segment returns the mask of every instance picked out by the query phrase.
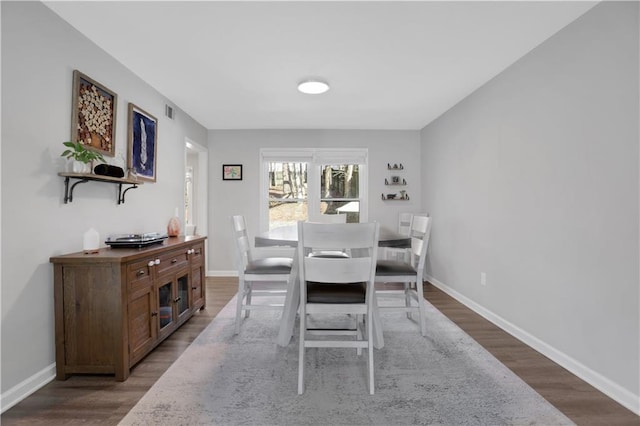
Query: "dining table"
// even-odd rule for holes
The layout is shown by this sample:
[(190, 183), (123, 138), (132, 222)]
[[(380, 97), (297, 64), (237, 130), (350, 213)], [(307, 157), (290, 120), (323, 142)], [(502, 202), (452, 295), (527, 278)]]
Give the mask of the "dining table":
[[(300, 302), (299, 271), (297, 251), (293, 258), (293, 264), (287, 286), (282, 316), (277, 340), (277, 344), (284, 347), (290, 343)], [(255, 248), (292, 247), (297, 247), (298, 237), (298, 228), (296, 223), (275, 228), (255, 236)], [(401, 234), (387, 227), (380, 225), (379, 232), (378, 247), (411, 248), (411, 238)], [(373, 342), (376, 349), (384, 348), (384, 340), (382, 332), (382, 327), (377, 307), (377, 301), (375, 291), (372, 299), (373, 307)]]

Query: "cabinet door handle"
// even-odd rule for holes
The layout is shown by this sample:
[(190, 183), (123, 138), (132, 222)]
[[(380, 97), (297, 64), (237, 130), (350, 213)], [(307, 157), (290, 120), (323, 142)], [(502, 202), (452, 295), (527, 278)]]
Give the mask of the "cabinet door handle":
[(176, 260), (175, 258), (171, 260), (171, 262), (172, 264), (177, 262), (177, 258)]
[(177, 297), (177, 298), (172, 301), (176, 303), (179, 302), (181, 299), (181, 297)]
[(199, 287), (194, 286), (193, 285), (192, 290), (195, 290)]
[(158, 312), (154, 311), (152, 313), (151, 311), (151, 316), (157, 316), (158, 314)]
[(138, 276), (140, 276), (145, 274), (145, 271), (143, 270), (139, 270), (137, 273)]
[(160, 259), (156, 259), (154, 262), (155, 265), (159, 265), (160, 263)]
[(155, 264), (153, 260), (151, 260), (148, 262), (148, 266), (151, 267), (155, 265), (153, 264)]

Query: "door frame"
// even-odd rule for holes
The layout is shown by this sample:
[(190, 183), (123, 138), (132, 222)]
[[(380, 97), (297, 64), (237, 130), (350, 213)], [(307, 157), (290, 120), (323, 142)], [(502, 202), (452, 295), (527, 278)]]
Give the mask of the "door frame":
[[(208, 148), (190, 139), (185, 137), (184, 168), (186, 175), (187, 159), (187, 154), (197, 154), (197, 176), (193, 176), (196, 182), (194, 193), (197, 200), (196, 212), (197, 224), (196, 233), (201, 236), (208, 236), (208, 155)], [(208, 271), (208, 259), (205, 257), (205, 271)], [(183, 193), (186, 193), (186, 187), (183, 187)], [(209, 241), (207, 238), (206, 242), (207, 246)], [(186, 216), (185, 218), (185, 228), (186, 226)]]

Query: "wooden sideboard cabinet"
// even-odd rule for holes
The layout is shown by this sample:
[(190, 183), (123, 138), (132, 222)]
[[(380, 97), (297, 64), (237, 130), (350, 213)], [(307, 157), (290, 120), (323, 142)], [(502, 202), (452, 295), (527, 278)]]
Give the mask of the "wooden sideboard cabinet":
[(56, 378), (63, 381), (72, 374), (114, 374), (117, 381), (126, 380), (132, 367), (193, 315), (196, 311), (205, 307), (204, 236), (170, 237), (162, 243), (143, 248), (102, 248), (94, 254), (75, 253), (51, 257), (54, 268), (55, 333), (56, 349)]

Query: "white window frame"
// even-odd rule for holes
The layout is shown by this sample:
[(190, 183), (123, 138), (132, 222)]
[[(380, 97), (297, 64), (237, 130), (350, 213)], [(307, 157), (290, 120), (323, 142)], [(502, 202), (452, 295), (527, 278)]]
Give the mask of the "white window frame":
[(322, 165), (359, 164), (359, 180), (360, 222), (368, 222), (368, 148), (298, 148), (294, 149), (280, 148), (262, 148), (260, 152), (260, 162), (261, 166), (260, 181), (260, 232), (267, 232), (269, 227), (268, 191), (269, 187), (268, 170), (267, 164), (273, 162), (303, 162), (308, 163), (307, 174), (308, 196), (307, 201), (308, 205), (309, 219), (314, 221), (320, 214), (320, 201), (321, 197), (320, 190), (321, 185), (320, 176)]

